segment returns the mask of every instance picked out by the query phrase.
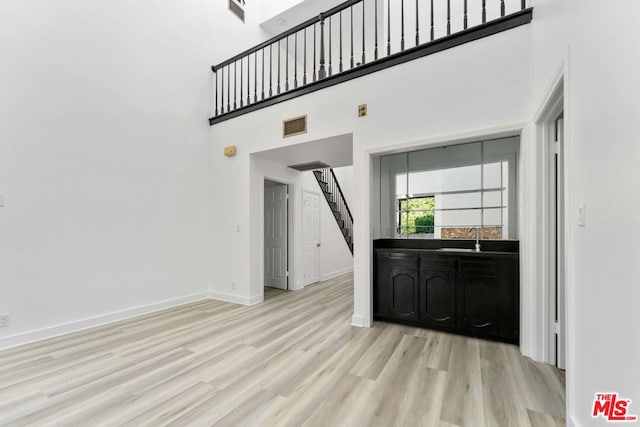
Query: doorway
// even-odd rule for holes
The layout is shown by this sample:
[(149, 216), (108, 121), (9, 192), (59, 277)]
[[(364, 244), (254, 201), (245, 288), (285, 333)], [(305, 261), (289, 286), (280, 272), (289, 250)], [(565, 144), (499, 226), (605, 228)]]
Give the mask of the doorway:
[(267, 287), (288, 290), (288, 276), (288, 185), (265, 179), (264, 184), (264, 286)]
[(550, 173), (549, 180), (549, 258), (551, 309), (550, 308), (552, 330), (550, 335), (552, 340), (551, 350), (555, 353), (551, 355), (557, 367), (562, 370), (566, 370), (566, 342), (564, 317), (565, 313), (566, 276), (565, 227), (565, 181), (564, 177), (565, 167), (564, 144), (564, 116), (560, 112), (550, 128), (552, 134), (549, 139), (550, 143), (548, 160)]
[(304, 264), (304, 286), (319, 282), (321, 278), (320, 271), (320, 194), (309, 190), (304, 190), (303, 199), (303, 242)]

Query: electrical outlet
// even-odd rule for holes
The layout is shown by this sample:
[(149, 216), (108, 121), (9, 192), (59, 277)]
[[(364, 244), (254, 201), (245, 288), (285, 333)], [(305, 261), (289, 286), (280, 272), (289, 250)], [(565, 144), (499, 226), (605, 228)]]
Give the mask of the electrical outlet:
[(9, 322), (10, 318), (8, 314), (2, 314), (4, 315), (0, 315), (0, 328), (4, 328), (9, 326)]
[(231, 285), (231, 289), (234, 290), (236, 289), (236, 282), (234, 281), (232, 281)]

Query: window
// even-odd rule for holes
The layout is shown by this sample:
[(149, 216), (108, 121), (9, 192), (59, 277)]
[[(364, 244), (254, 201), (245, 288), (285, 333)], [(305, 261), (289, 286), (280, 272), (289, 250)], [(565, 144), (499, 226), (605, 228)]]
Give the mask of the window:
[(516, 172), (519, 138), (515, 137), (490, 141), (450, 146), (384, 156), (380, 158), (381, 236), (390, 237), (451, 239), (474, 239), (477, 233), (481, 239), (517, 239), (517, 212), (512, 207), (516, 206)]
[(398, 202), (398, 226), (399, 234), (405, 235), (416, 234), (420, 234), (432, 236), (434, 233), (434, 216), (435, 200), (433, 196), (428, 197), (416, 197), (401, 199)]

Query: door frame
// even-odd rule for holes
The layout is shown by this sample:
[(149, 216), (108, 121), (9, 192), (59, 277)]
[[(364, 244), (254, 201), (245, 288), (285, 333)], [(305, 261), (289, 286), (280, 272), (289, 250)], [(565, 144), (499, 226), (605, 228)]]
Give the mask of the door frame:
[(566, 309), (566, 243), (565, 239), (566, 231), (566, 207), (565, 196), (566, 190), (564, 173), (565, 169), (564, 146), (564, 121), (563, 112), (554, 122), (555, 126), (549, 129), (552, 133), (549, 138), (550, 144), (547, 161), (550, 165), (548, 180), (549, 185), (548, 192), (549, 202), (548, 206), (549, 224), (548, 246), (549, 252), (549, 274), (548, 278), (549, 290), (549, 324), (551, 328), (549, 332), (549, 363), (555, 364), (559, 369), (566, 369), (566, 332), (564, 316)]
[(539, 235), (540, 254), (538, 266), (540, 272), (542, 300), (541, 315), (541, 351), (542, 361), (553, 365), (557, 365), (556, 325), (556, 305), (557, 301), (556, 284), (556, 264), (557, 241), (555, 235), (555, 168), (552, 163), (555, 153), (556, 120), (563, 115), (562, 162), (560, 168), (562, 172), (564, 211), (562, 221), (564, 229), (558, 230), (564, 243), (563, 252), (560, 256), (564, 263), (562, 267), (564, 304), (558, 308), (558, 318), (561, 334), (558, 338), (564, 340), (565, 366), (569, 364), (571, 327), (569, 323), (571, 276), (572, 219), (570, 214), (572, 205), (570, 174), (571, 147), (568, 133), (566, 95), (565, 69), (557, 76), (549, 96), (535, 120), (539, 156), (538, 173), (540, 180), (539, 194), (537, 199), (541, 205), (541, 229)]
[[(566, 243), (567, 221), (566, 217), (567, 205), (565, 198), (566, 192), (566, 179), (564, 175), (566, 168), (566, 161), (564, 155), (564, 135), (559, 136), (560, 131), (564, 134), (564, 125), (557, 126), (563, 114), (562, 108), (556, 117), (545, 122), (544, 129), (547, 135), (544, 147), (543, 165), (544, 215), (545, 220), (543, 249), (545, 256), (543, 279), (545, 284), (547, 299), (545, 337), (547, 344), (546, 362), (559, 367), (565, 370), (566, 336), (566, 323), (565, 319), (566, 307), (566, 262), (567, 258)], [(553, 113), (558, 112), (558, 108), (554, 108)], [(560, 340), (564, 341), (561, 346)], [(561, 145), (556, 146), (556, 142)], [(561, 207), (557, 204), (561, 202)]]
[[(263, 203), (262, 207), (263, 213), (262, 221), (263, 225), (262, 242), (263, 253), (264, 252), (265, 244), (264, 233), (265, 227), (264, 223), (265, 219), (264, 190), (267, 181), (285, 186), (286, 190), (286, 201), (287, 205), (285, 210), (286, 220), (286, 246), (285, 250), (286, 254), (286, 269), (285, 267), (286, 281), (285, 290), (290, 290), (291, 288), (290, 284), (291, 278), (290, 271), (291, 267), (290, 248), (291, 250), (290, 230), (291, 232), (290, 220), (291, 216), (290, 199), (291, 189), (289, 184), (284, 183), (265, 177), (263, 180), (264, 184), (263, 189), (263, 198), (262, 196)], [(263, 276), (262, 282), (263, 292), (265, 287), (264, 278), (264, 273), (265, 261), (263, 256), (262, 268)]]
[[(304, 197), (305, 193), (310, 193), (318, 196), (319, 202), (318, 217), (319, 215), (318, 226), (319, 230), (318, 236), (321, 237), (321, 229), (322, 225), (321, 220), (321, 212), (322, 210), (321, 205), (323, 198), (321, 194), (317, 191), (306, 188), (302, 188), (301, 209), (301, 223), (302, 227), (301, 230), (302, 234), (301, 243), (303, 252), (304, 250)], [(305, 278), (304, 256), (303, 254), (302, 265), (303, 287), (305, 287), (313, 284), (322, 281), (322, 276), (321, 272), (320, 263), (321, 258), (320, 253), (321, 249), (318, 249), (318, 266), (319, 278), (318, 282), (315, 282), (307, 284)]]
[(264, 175), (262, 178), (262, 185), (260, 191), (260, 198), (259, 200), (261, 212), (260, 221), (261, 228), (259, 236), (258, 235), (261, 250), (260, 263), (260, 290), (261, 300), (264, 300), (264, 290), (265, 286), (264, 279), (264, 245), (265, 247), (264, 234), (265, 225), (264, 222), (264, 186), (266, 180), (287, 186), (287, 195), (288, 195), (286, 212), (287, 218), (287, 269), (288, 273), (287, 282), (287, 290), (293, 290), (292, 282), (293, 278), (294, 259), (293, 254), (293, 235), (294, 231), (293, 224), (293, 206), (295, 202), (294, 191), (294, 183)]

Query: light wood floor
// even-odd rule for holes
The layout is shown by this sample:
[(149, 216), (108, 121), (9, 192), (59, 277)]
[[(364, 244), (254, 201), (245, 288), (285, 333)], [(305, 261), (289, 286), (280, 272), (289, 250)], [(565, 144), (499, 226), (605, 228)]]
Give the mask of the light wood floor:
[(213, 301), (200, 302), (90, 330), (0, 352), (0, 425), (136, 426), (143, 425), (288, 426), (551, 426), (564, 425), (564, 382), (553, 367), (531, 362), (519, 354), (517, 347), (380, 322), (368, 330), (349, 326), (352, 309), (352, 275), (347, 275), (294, 293), (270, 290), (264, 304), (248, 307)]

